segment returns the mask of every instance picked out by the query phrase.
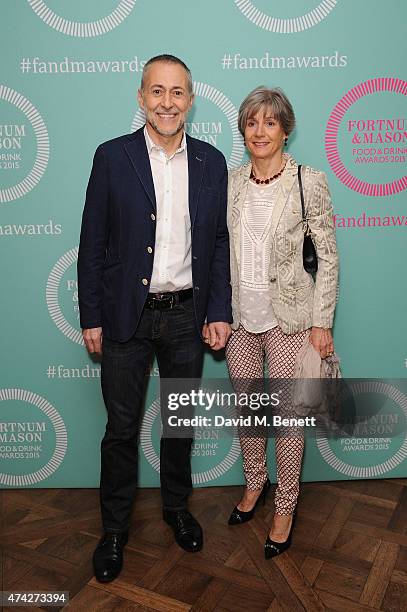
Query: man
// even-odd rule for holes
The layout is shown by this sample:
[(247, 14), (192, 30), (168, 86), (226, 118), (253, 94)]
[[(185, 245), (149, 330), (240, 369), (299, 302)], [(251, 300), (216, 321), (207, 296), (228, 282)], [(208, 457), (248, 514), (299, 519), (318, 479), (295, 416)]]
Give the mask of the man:
[[(104, 534), (95, 551), (93, 559), (96, 578), (104, 583), (113, 580), (121, 572), (123, 548), (127, 541), (132, 504), (137, 484), (137, 436), (145, 384), (145, 374), (154, 351), (162, 378), (200, 378), (203, 353), (202, 335), (214, 351), (224, 347), (230, 334), (231, 296), (229, 269), (229, 245), (226, 221), (227, 170), (223, 155), (213, 147), (185, 135), (184, 122), (193, 102), (191, 72), (180, 59), (168, 54), (151, 58), (144, 67), (138, 101), (146, 116), (146, 126), (135, 133), (117, 138), (99, 146), (95, 155), (84, 207), (78, 263), (79, 299), (83, 337), (89, 353), (102, 353), (102, 391), (108, 415), (107, 429), (101, 445), (101, 508)], [(164, 520), (173, 528), (176, 540), (183, 549), (193, 552), (202, 548), (202, 529), (187, 509), (187, 500), (192, 487), (190, 459), (191, 438), (161, 438), (160, 473)]]

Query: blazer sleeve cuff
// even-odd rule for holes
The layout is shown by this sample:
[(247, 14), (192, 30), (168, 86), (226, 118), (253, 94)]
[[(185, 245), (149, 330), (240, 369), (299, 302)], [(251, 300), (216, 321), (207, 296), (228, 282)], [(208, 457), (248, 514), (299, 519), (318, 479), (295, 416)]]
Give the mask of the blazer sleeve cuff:
[(325, 316), (323, 317), (314, 315), (314, 316), (312, 320), (312, 326), (314, 327), (318, 327), (326, 329), (331, 329), (333, 326), (333, 319), (334, 319), (333, 315), (330, 317)]
[(211, 311), (207, 316), (206, 323), (221, 322), (232, 323), (233, 321), (232, 312), (230, 311), (227, 312), (223, 311)]
[(91, 329), (95, 328), (102, 327), (102, 323), (100, 319), (85, 319), (81, 318), (80, 320), (80, 324), (82, 329)]

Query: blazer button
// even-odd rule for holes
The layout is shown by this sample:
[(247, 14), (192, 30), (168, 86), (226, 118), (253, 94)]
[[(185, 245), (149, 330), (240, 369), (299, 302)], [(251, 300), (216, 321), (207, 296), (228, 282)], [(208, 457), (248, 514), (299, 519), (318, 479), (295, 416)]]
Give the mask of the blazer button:
[(146, 286), (147, 284), (148, 286), (148, 280), (145, 278), (142, 279), (142, 284)]
[(275, 282), (276, 281), (276, 277), (270, 277), (270, 282)]
[(152, 247), (148, 246), (147, 248), (147, 252), (151, 254), (153, 251)]
[(154, 222), (156, 218), (155, 216), (152, 212), (151, 214), (151, 218)]
[(199, 286), (195, 286), (194, 289), (195, 291), (199, 291)]

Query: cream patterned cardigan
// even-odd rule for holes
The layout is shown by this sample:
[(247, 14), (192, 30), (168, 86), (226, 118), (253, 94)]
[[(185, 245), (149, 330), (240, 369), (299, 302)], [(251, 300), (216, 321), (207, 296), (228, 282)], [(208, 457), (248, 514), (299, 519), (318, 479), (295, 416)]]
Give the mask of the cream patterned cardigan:
[[(297, 174), (298, 165), (292, 156), (288, 156), (287, 164), (281, 177), (271, 222), (271, 252), (269, 272), (271, 300), (279, 325), (284, 333), (289, 334), (305, 330), (313, 326), (328, 328), (332, 327), (336, 302), (338, 275), (338, 263), (332, 205), (326, 177), (324, 173), (307, 166), (302, 168), (302, 173), (306, 214), (318, 256), (318, 270), (315, 283), (311, 275), (305, 272), (302, 259), (303, 229), (300, 197)], [(240, 322), (239, 287), (241, 214), (246, 195), (251, 169), (251, 161), (230, 172), (228, 194), (228, 226), (230, 238), (230, 249), (233, 319), (232, 329), (237, 329)]]

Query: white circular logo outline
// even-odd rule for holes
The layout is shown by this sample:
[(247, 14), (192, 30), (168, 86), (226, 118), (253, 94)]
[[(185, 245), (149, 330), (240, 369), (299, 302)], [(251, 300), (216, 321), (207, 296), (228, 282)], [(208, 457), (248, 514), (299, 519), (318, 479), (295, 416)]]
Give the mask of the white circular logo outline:
[(338, 0), (323, 0), (313, 9), (304, 15), (292, 18), (277, 18), (267, 14), (256, 7), (251, 0), (235, 0), (235, 4), (245, 17), (257, 26), (270, 32), (285, 34), (298, 33), (313, 27), (325, 19), (334, 8), (336, 7)]
[(23, 112), (32, 125), (37, 141), (37, 150), (35, 162), (31, 170), (25, 178), (16, 185), (6, 188), (0, 188), (0, 203), (12, 201), (24, 196), (34, 188), (41, 179), (48, 165), (50, 148), (48, 132), (44, 122), (39, 112), (30, 101), (21, 94), (14, 90), (4, 85), (0, 85), (0, 99), (10, 103)]
[[(245, 150), (245, 146), (237, 126), (238, 113), (237, 109), (224, 93), (212, 86), (198, 81), (193, 81), (193, 88), (195, 96), (199, 96), (212, 102), (225, 114), (232, 132), (232, 151), (227, 163), (230, 169), (237, 167), (241, 164)], [(142, 127), (145, 123), (145, 115), (143, 109), (139, 109), (134, 116), (131, 127), (132, 132)]]
[[(143, 419), (140, 434), (140, 444), (146, 459), (151, 466), (156, 472), (160, 473), (160, 459), (155, 450), (152, 441), (152, 427), (155, 420), (160, 413), (160, 400), (158, 397), (150, 406), (146, 411)], [(239, 439), (234, 436), (231, 447), (226, 456), (220, 462), (210, 469), (192, 474), (192, 480), (193, 484), (204, 484), (218, 478), (228, 472), (241, 454), (240, 443)]]
[[(317, 432), (317, 445), (320, 452), (326, 463), (336, 471), (345, 475), (358, 478), (369, 478), (381, 475), (395, 468), (407, 458), (407, 435), (397, 452), (385, 461), (379, 464), (371, 466), (356, 466), (345, 462), (338, 458), (332, 450), (327, 439), (323, 434), (322, 430), (318, 427)], [(386, 383), (375, 381), (368, 381), (351, 385), (354, 395), (370, 392), (374, 392), (383, 394), (398, 404), (407, 417), (407, 397), (395, 387)]]
[(63, 276), (70, 266), (77, 261), (78, 253), (78, 247), (74, 247), (61, 256), (52, 269), (47, 280), (46, 291), (46, 299), (48, 310), (52, 320), (60, 331), (73, 342), (84, 346), (84, 343), (81, 331), (73, 327), (66, 319), (62, 312), (59, 302), (59, 295), (58, 295), (60, 283)]
[(0, 389), (0, 401), (13, 400), (23, 401), (31, 404), (35, 406), (45, 413), (50, 420), (54, 428), (56, 436), (56, 440), (55, 449), (51, 458), (44, 466), (35, 472), (23, 475), (15, 475), (0, 473), (0, 483), (10, 486), (23, 486), (35, 484), (47, 478), (57, 470), (64, 459), (67, 449), (67, 433), (66, 428), (61, 416), (53, 405), (47, 400), (39, 395), (27, 390), (15, 388), (7, 388), (5, 389)]
[(120, 0), (116, 8), (108, 15), (100, 19), (89, 22), (79, 22), (66, 19), (58, 15), (51, 9), (47, 5), (43, 0), (26, 0), (34, 12), (50, 27), (62, 33), (70, 36), (87, 38), (100, 36), (112, 30), (122, 23), (131, 13), (137, 1), (138, 0)]

